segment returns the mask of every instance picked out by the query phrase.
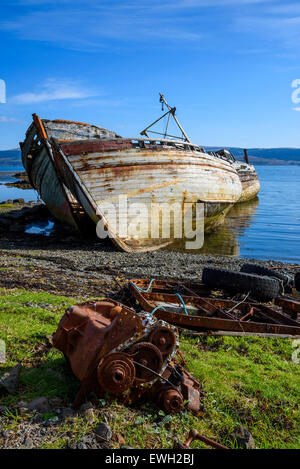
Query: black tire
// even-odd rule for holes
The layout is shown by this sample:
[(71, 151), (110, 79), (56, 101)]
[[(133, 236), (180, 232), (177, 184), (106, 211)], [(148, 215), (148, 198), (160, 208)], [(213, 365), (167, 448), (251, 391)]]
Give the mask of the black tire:
[(277, 297), (280, 292), (280, 284), (279, 280), (267, 277), (233, 271), (230, 271), (217, 268), (206, 268), (203, 270), (202, 279), (203, 283), (211, 288), (218, 288), (231, 291), (233, 292), (246, 293), (250, 292), (251, 297), (264, 302), (269, 301)]
[(293, 283), (293, 279), (289, 275), (278, 272), (272, 270), (259, 265), (253, 264), (244, 264), (241, 269), (241, 272), (254, 274), (271, 277), (274, 278), (278, 278), (282, 283), (283, 287), (285, 287)]
[(300, 291), (300, 272), (297, 272), (295, 275), (295, 280), (294, 278), (295, 286), (296, 290), (299, 291)]

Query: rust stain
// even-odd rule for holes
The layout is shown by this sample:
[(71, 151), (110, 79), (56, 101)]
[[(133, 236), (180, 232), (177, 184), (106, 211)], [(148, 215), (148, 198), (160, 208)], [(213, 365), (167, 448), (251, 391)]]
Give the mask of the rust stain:
[(61, 148), (65, 155), (68, 156), (80, 154), (107, 151), (124, 150), (128, 149), (133, 148), (131, 141), (127, 139), (113, 139), (115, 140), (103, 141), (87, 141), (77, 142), (66, 144), (61, 144)]
[[(136, 195), (145, 193), (153, 191), (157, 189), (173, 185), (176, 185), (177, 183), (186, 181), (185, 177), (181, 179), (177, 178), (179, 179), (174, 179), (173, 181), (161, 183), (156, 184), (143, 189), (139, 189), (135, 191), (125, 193), (127, 197), (131, 197)], [(119, 200), (119, 196), (115, 196), (117, 197), (113, 197), (103, 200), (97, 201), (97, 204), (101, 205), (101, 203), (106, 202), (110, 202), (117, 201)]]

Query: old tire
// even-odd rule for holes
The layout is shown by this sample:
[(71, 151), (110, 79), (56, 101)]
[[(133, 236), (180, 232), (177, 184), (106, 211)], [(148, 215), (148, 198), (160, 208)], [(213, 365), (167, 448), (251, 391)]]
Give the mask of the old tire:
[(295, 287), (297, 291), (300, 291), (300, 272), (297, 272), (295, 275)]
[(247, 273), (258, 274), (256, 275), (267, 276), (273, 278), (278, 278), (281, 283), (282, 281), (282, 285), (285, 287), (289, 285), (293, 282), (293, 279), (289, 275), (278, 272), (272, 270), (259, 265), (253, 264), (244, 264), (241, 269), (241, 272)]
[(218, 288), (235, 292), (246, 293), (250, 292), (250, 296), (260, 301), (269, 301), (277, 297), (280, 292), (280, 284), (279, 280), (263, 276), (215, 268), (204, 268), (202, 276), (202, 280), (204, 284), (211, 288)]

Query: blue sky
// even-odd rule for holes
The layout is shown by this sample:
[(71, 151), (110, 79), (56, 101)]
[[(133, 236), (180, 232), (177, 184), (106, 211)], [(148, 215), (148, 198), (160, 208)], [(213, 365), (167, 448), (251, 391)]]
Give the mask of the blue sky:
[(193, 142), (204, 145), (255, 147), (300, 147), (300, 113), (292, 99), (292, 82), (300, 77), (300, 2), (272, 0), (83, 0), (2, 0), (0, 18), (1, 61), (0, 78), (5, 80), (7, 88), (7, 102), (0, 104), (0, 149), (15, 148), (23, 137), (34, 112), (45, 118), (62, 118), (89, 122), (112, 129), (124, 136), (134, 137), (162, 112), (157, 98), (159, 92), (163, 92), (171, 104), (177, 106), (178, 118)]

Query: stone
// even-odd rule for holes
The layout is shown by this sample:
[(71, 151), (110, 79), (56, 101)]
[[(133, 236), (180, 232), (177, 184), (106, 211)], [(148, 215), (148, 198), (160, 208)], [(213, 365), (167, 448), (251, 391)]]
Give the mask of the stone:
[(34, 443), (32, 439), (28, 436), (26, 436), (23, 444), (27, 449), (32, 449), (34, 447)]
[(48, 399), (44, 397), (40, 397), (34, 399), (28, 403), (23, 406), (29, 411), (29, 412), (34, 411), (45, 413), (49, 412), (50, 411), (50, 407)]
[(90, 401), (83, 403), (80, 407), (79, 411), (83, 413), (87, 410), (95, 407), (93, 405)]
[(34, 415), (34, 416), (31, 421), (33, 423), (42, 423), (44, 419), (43, 419), (42, 415), (38, 414)]
[(10, 371), (5, 373), (0, 379), (0, 389), (1, 389), (10, 394), (15, 394), (17, 391), (19, 383), (20, 373), (22, 366), (23, 365), (19, 364)]
[(238, 445), (244, 449), (256, 449), (255, 441), (254, 440), (252, 435), (249, 431), (248, 429), (243, 426), (238, 426), (231, 434), (231, 438), (235, 440), (238, 444)]
[(80, 450), (84, 449), (88, 449), (88, 447), (84, 443), (80, 441), (79, 443), (78, 441), (77, 448), (78, 449), (82, 449)]
[(86, 434), (78, 441), (80, 442), (69, 441), (67, 447), (70, 449), (98, 449), (99, 447), (96, 440), (94, 435), (90, 434)]
[(98, 440), (98, 441), (103, 442), (108, 442), (111, 440), (112, 436), (112, 432), (110, 428), (105, 422), (101, 422), (94, 430), (94, 434), (95, 433)]
[(59, 418), (57, 417), (58, 416), (54, 417), (50, 419), (44, 421), (43, 424), (44, 427), (50, 427), (54, 425), (58, 422)]
[(50, 402), (51, 406), (55, 407), (59, 407), (62, 406), (63, 402), (63, 400), (62, 399), (58, 397), (55, 397), (50, 400)]
[(62, 418), (69, 419), (73, 418), (76, 414), (74, 410), (70, 408), (63, 408), (61, 412), (61, 414)]

